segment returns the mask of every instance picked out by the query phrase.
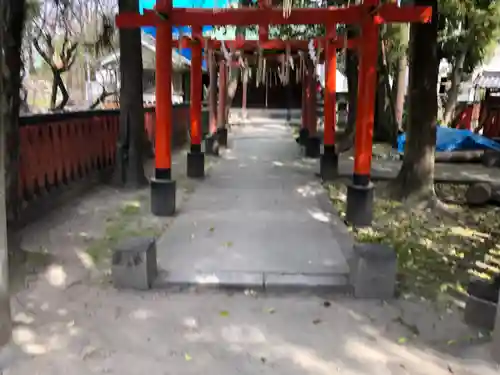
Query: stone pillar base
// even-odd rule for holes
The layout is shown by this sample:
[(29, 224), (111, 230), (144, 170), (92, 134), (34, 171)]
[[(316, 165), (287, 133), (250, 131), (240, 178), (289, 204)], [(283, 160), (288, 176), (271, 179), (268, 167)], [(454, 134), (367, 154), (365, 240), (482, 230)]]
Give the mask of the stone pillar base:
[(215, 156), (219, 156), (220, 154), (220, 147), (217, 132), (206, 137), (204, 143), (205, 149), (205, 153), (209, 155)]
[(228, 130), (225, 126), (224, 128), (218, 128), (217, 132), (219, 145), (222, 147), (227, 147), (228, 143)]
[(316, 136), (312, 136), (307, 139), (305, 147), (305, 156), (311, 158), (319, 158), (321, 154), (321, 139)]
[(201, 148), (199, 145), (199, 150), (193, 149), (193, 145), (190, 152), (187, 155), (187, 176), (191, 178), (203, 178), (205, 174), (204, 165), (204, 154), (201, 150)]
[(174, 180), (160, 179), (152, 178), (150, 182), (151, 188), (151, 211), (154, 215), (162, 217), (169, 216), (174, 216), (176, 209), (176, 183)]
[(373, 183), (369, 182), (367, 186), (348, 184), (347, 196), (346, 221), (353, 226), (358, 227), (366, 227), (371, 226), (373, 218), (373, 210), (374, 188)]
[(334, 145), (325, 145), (323, 154), (321, 155), (320, 164), (320, 175), (323, 181), (327, 182), (335, 180), (338, 176), (338, 156), (336, 153)]

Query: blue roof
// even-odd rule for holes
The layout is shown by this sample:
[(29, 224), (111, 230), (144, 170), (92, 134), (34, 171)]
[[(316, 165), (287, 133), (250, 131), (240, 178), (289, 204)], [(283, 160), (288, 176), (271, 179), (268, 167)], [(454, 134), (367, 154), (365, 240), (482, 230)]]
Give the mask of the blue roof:
[[(229, 4), (230, 0), (173, 0), (173, 6), (179, 8), (226, 8)], [(139, 10), (142, 14), (144, 9), (153, 9), (156, 3), (156, 0), (139, 0)], [(188, 35), (191, 33), (191, 28), (187, 26), (182, 27), (173, 27), (173, 34), (177, 35), (181, 32)], [(156, 38), (156, 28), (151, 26), (141, 28), (144, 32)], [(179, 53), (190, 61), (191, 59), (191, 49), (182, 49)], [(213, 29), (212, 25), (203, 27), (203, 33)], [(206, 61), (202, 62), (204, 68), (206, 68)]]

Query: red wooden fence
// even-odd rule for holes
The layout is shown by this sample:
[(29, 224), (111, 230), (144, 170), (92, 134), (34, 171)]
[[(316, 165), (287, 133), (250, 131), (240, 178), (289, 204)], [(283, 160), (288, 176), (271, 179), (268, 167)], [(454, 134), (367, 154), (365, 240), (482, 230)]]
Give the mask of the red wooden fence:
[[(115, 162), (116, 149), (119, 127), (119, 110), (99, 110), (101, 111), (73, 112), (30, 116), (21, 118), (20, 137), (19, 186), (19, 199), (28, 202), (49, 191), (55, 187), (59, 187), (86, 178), (89, 174), (112, 167)], [(174, 106), (173, 123), (173, 140), (174, 146), (178, 146), (186, 142), (189, 122), (189, 110), (187, 105)], [(155, 122), (154, 108), (145, 108), (145, 126), (149, 139), (154, 140)]]

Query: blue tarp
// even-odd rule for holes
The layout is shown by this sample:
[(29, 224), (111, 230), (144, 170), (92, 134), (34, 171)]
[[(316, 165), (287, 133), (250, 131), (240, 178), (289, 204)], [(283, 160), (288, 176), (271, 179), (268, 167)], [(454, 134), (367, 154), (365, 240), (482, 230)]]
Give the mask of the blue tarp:
[[(490, 149), (500, 151), (500, 143), (494, 141), (488, 138), (475, 133), (469, 130), (456, 129), (439, 126), (437, 127), (436, 142), (436, 151), (440, 152), (447, 151), (478, 150)], [(398, 151), (403, 153), (406, 141), (406, 134), (404, 133), (399, 136), (397, 141), (398, 145)]]

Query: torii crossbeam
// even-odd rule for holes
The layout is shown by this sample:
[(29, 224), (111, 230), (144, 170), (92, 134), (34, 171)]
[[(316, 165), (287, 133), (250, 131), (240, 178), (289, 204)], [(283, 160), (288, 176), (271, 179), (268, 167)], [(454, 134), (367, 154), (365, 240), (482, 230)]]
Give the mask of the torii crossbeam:
[[(201, 38), (201, 27), (206, 25), (223, 26), (228, 25), (243, 26), (258, 25), (261, 43), (267, 38), (269, 25), (299, 24), (322, 24), (326, 26), (328, 40), (332, 41), (335, 37), (336, 24), (359, 24), (361, 28), (361, 36), (358, 44), (359, 60), (358, 97), (355, 146), (356, 150), (352, 184), (348, 188), (347, 219), (353, 224), (359, 226), (371, 224), (373, 191), (370, 178), (372, 155), (372, 139), (377, 79), (377, 71), (379, 24), (389, 23), (430, 22), (432, 15), (432, 7), (410, 6), (400, 7), (394, 3), (381, 4), (379, 0), (364, 0), (362, 4), (340, 8), (336, 7), (320, 8), (292, 8), (288, 15), (282, 9), (260, 4), (260, 8), (217, 9), (173, 8), (171, 0), (156, 0), (155, 10), (145, 10), (144, 14), (134, 13), (121, 13), (116, 18), (116, 23), (119, 28), (136, 28), (146, 26), (157, 26), (156, 41), (156, 151), (155, 175), (151, 182), (151, 195), (152, 213), (161, 216), (169, 216), (175, 214), (175, 182), (171, 177), (171, 132), (172, 110), (171, 89), (172, 59), (172, 26), (193, 26), (193, 36)], [(321, 162), (322, 177), (335, 175), (338, 161), (333, 142), (334, 110), (330, 107), (336, 90), (332, 85), (334, 69), (329, 69), (329, 65), (335, 61), (335, 43), (329, 42), (326, 46), (327, 53), (325, 103), (325, 149)], [(201, 42), (197, 46), (199, 53), (193, 54), (192, 67), (200, 70), (192, 80), (191, 98), (200, 93), (192, 92), (201, 88)], [(196, 98), (191, 108), (192, 122), (198, 122), (202, 104)], [(195, 134), (197, 143), (200, 137)]]

